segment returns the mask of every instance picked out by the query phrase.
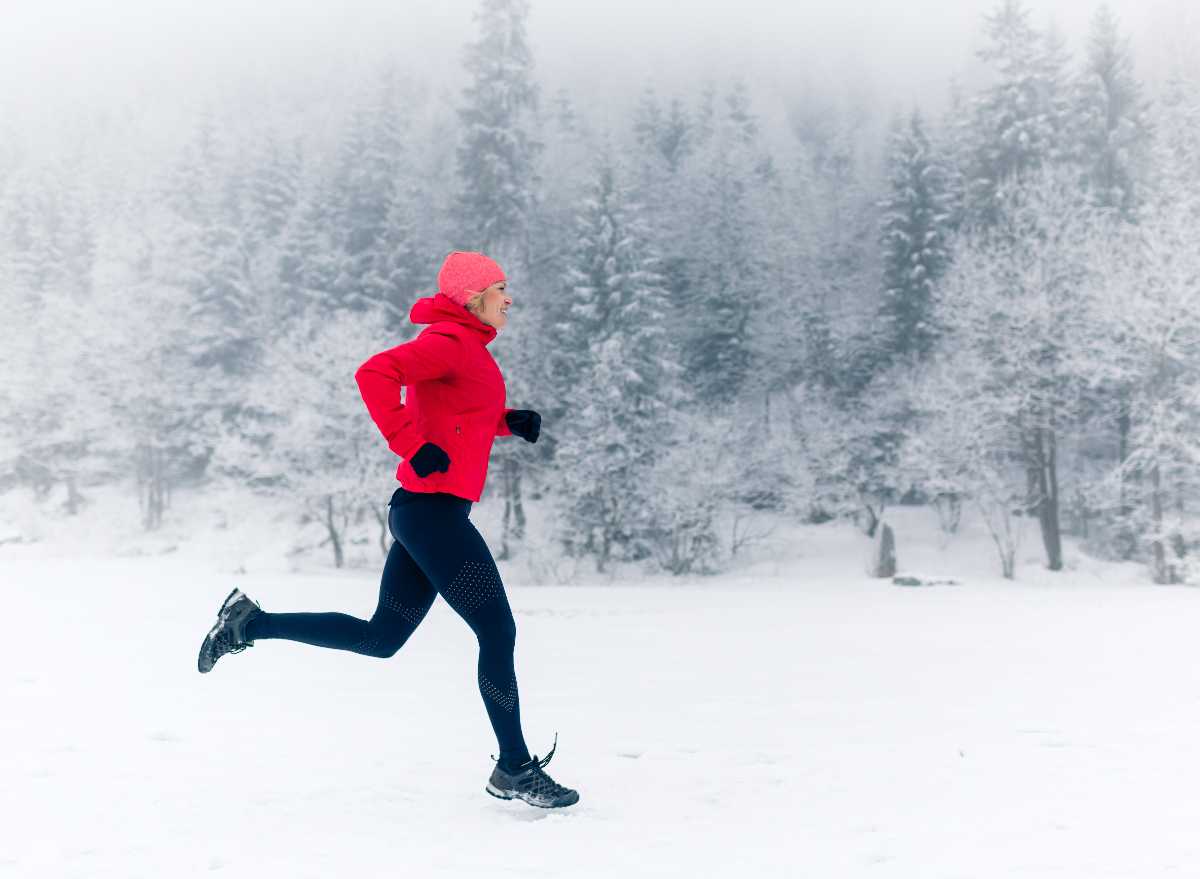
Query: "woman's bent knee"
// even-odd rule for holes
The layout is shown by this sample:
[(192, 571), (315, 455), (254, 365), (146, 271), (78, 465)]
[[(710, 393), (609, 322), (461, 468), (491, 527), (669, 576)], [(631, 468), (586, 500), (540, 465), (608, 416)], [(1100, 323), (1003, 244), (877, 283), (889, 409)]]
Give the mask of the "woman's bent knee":
[(515, 648), (516, 629), (515, 622), (510, 616), (507, 621), (501, 621), (485, 627), (481, 627), (478, 632), (478, 638), (481, 648), (494, 651), (513, 652)]
[(362, 655), (384, 659), (393, 657), (403, 646), (406, 642), (410, 633), (405, 633), (401, 635), (379, 635), (366, 642), (356, 646), (354, 650)]

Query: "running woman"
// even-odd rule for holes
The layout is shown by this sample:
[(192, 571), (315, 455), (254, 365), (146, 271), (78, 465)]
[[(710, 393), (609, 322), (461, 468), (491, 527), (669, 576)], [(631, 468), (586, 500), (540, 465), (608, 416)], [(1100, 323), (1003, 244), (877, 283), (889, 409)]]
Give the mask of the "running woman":
[[(455, 252), (447, 257), (438, 276), (439, 294), (419, 300), (410, 311), (412, 323), (428, 325), (415, 340), (371, 357), (355, 374), (369, 413), (394, 452), (403, 458), (396, 475), (400, 483), (389, 504), (388, 526), (395, 540), (384, 567), (377, 608), (369, 621), (338, 613), (267, 613), (238, 589), (227, 598), (201, 648), (197, 667), (206, 674), (225, 653), (237, 653), (261, 640), (284, 639), (381, 658), (392, 657), (412, 635), (439, 593), (472, 629), (479, 642), (478, 686), (499, 744), (500, 756), (486, 786), (487, 793), (545, 808), (567, 807), (579, 801), (577, 792), (558, 785), (544, 771), (555, 750), (543, 760), (529, 754), (522, 733), (514, 663), (515, 623), (491, 552), (467, 516), (483, 489), (491, 446), (496, 436), (518, 435), (530, 443), (538, 440), (541, 418), (535, 411), (505, 409), (506, 391), (502, 375), (486, 347), (506, 324), (510, 299), (503, 270), (483, 254)], [(401, 403), (401, 388), (407, 386), (406, 402)]]

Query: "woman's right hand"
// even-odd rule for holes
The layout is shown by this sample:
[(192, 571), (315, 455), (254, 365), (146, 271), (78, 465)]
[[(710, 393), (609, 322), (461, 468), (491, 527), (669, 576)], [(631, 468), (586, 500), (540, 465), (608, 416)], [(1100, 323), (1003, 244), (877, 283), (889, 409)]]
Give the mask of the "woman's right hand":
[(424, 479), (434, 472), (446, 473), (450, 465), (450, 459), (446, 452), (434, 443), (426, 442), (414, 453), (409, 462), (418, 477)]
[(540, 414), (532, 410), (511, 410), (505, 417), (506, 423), (512, 434), (520, 436), (530, 443), (536, 443), (540, 434), (541, 418)]

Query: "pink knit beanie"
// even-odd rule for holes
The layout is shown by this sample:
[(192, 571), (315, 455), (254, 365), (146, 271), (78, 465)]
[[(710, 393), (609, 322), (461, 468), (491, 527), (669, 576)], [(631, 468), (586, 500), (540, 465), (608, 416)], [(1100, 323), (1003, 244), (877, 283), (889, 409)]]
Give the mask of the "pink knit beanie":
[(506, 280), (504, 273), (494, 261), (485, 255), (467, 252), (453, 252), (446, 258), (439, 273), (438, 282), (439, 292), (459, 306), (464, 306), (473, 296), (495, 283)]

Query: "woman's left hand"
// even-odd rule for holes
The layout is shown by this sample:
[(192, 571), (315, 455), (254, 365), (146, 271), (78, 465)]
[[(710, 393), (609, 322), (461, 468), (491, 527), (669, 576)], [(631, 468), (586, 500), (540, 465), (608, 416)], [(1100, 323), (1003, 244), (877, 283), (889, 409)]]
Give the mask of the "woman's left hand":
[(535, 411), (529, 410), (512, 410), (506, 414), (505, 421), (512, 434), (520, 436), (530, 443), (535, 443), (540, 435), (541, 415)]

